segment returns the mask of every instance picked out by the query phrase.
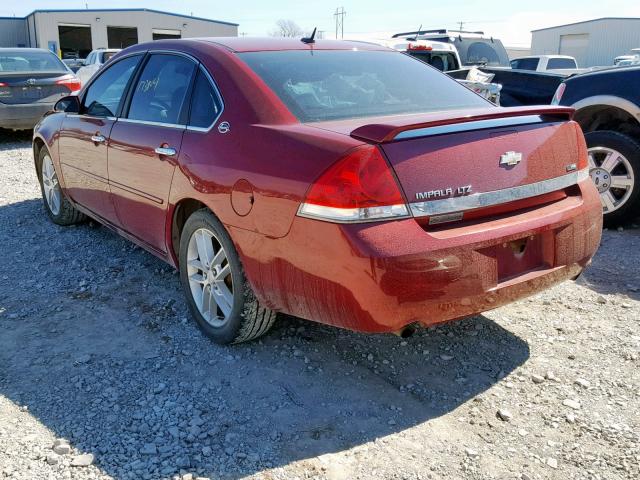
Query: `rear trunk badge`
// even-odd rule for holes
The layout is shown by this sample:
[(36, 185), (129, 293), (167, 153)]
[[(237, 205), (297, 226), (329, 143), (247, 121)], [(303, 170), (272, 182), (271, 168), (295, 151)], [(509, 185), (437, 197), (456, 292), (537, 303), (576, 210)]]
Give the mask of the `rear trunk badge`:
[(514, 166), (518, 164), (522, 161), (522, 153), (513, 151), (509, 151), (500, 156), (500, 166)]

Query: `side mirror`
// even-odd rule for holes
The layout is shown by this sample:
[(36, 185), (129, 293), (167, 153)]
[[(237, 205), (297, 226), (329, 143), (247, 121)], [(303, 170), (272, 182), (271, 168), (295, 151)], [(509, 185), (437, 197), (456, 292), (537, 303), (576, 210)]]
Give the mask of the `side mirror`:
[(57, 101), (54, 107), (54, 111), (56, 112), (79, 113), (80, 109), (80, 101), (77, 95), (70, 95), (64, 97)]

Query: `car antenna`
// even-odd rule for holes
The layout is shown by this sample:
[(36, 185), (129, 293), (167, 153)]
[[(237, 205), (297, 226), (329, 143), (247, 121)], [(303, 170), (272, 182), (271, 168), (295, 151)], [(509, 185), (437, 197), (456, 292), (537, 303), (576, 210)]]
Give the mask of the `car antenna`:
[(307, 44), (311, 44), (315, 43), (315, 37), (317, 29), (317, 27), (315, 27), (310, 37), (304, 37), (300, 40), (304, 43)]
[(414, 38), (412, 39), (407, 39), (409, 40), (418, 41), (418, 35), (420, 34), (422, 26), (422, 24), (421, 23), (417, 31)]

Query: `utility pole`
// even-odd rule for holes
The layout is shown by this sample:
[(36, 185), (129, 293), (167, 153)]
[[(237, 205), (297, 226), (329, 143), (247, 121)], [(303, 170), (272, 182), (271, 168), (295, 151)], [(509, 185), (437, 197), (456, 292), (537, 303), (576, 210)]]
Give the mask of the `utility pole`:
[(459, 23), (459, 31), (463, 31), (463, 27), (465, 23), (468, 23), (466, 22), (461, 21), (457, 23)]
[(335, 34), (337, 39), (340, 32), (340, 38), (344, 38), (344, 17), (346, 14), (344, 7), (336, 8), (334, 15), (336, 19), (336, 30)]

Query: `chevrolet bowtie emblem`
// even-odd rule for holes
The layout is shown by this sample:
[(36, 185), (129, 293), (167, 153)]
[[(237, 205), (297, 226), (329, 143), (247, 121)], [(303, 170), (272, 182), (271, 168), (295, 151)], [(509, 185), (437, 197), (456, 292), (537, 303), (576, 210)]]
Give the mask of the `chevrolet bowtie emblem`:
[(509, 151), (502, 155), (501, 156), (500, 161), (500, 165), (512, 166), (516, 165), (522, 161), (522, 153), (513, 151)]

